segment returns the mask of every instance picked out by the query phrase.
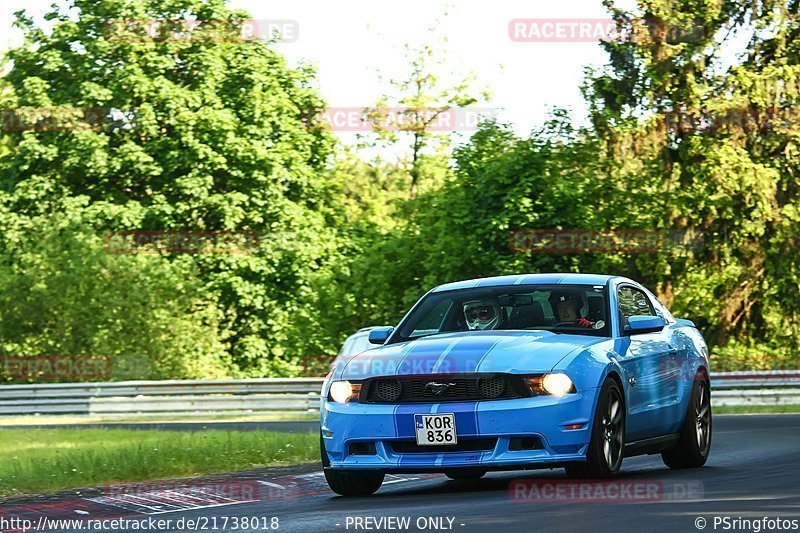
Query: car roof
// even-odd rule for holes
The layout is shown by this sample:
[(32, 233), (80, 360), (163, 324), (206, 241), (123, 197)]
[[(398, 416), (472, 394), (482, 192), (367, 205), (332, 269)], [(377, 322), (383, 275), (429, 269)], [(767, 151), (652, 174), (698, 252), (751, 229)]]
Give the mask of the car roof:
[(566, 273), (544, 273), (542, 274), (521, 274), (472, 279), (444, 284), (435, 288), (430, 292), (436, 292), (479, 287), (489, 287), (509, 285), (557, 285), (561, 284), (596, 285), (604, 285), (617, 276), (590, 274)]

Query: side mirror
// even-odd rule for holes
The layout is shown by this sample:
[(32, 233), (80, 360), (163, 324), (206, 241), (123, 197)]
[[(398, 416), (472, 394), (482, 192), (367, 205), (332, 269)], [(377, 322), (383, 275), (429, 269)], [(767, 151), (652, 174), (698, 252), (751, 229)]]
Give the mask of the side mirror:
[(624, 327), (623, 334), (628, 335), (657, 332), (662, 330), (666, 324), (664, 318), (659, 316), (635, 315), (628, 318), (628, 324)]
[(380, 345), (385, 343), (394, 330), (394, 327), (388, 326), (384, 326), (382, 327), (377, 327), (369, 332), (368, 340), (371, 344), (375, 344)]

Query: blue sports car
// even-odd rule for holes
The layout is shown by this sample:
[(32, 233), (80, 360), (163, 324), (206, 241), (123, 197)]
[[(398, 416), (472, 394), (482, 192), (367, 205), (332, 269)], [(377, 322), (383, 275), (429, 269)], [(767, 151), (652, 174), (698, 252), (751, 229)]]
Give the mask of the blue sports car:
[(580, 274), (538, 274), (496, 277), (452, 283), (432, 289), (414, 305), (398, 326), (372, 329), (369, 341), (380, 346), (340, 360), (323, 385), (321, 404), (321, 456), (328, 485), (338, 494), (349, 496), (371, 494), (379, 489), (386, 473), (441, 472), (454, 479), (480, 478), (488, 471), (562, 467), (575, 477), (605, 478), (616, 474), (626, 456), (660, 453), (669, 468), (700, 467), (706, 462), (710, 448), (712, 427), (708, 349), (704, 339), (691, 321), (674, 318), (661, 302), (640, 283), (621, 277)]

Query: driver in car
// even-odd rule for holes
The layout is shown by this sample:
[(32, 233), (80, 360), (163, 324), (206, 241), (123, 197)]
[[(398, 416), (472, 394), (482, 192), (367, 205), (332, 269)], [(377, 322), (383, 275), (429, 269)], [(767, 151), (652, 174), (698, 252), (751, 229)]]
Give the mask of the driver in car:
[(557, 297), (554, 306), (557, 319), (561, 323), (570, 323), (582, 327), (591, 328), (595, 324), (586, 318), (580, 316), (580, 309), (582, 305), (577, 295), (561, 295)]
[(464, 316), (469, 330), (488, 330), (495, 329), (500, 322), (501, 310), (497, 302), (485, 299), (483, 300), (476, 300), (463, 303)]

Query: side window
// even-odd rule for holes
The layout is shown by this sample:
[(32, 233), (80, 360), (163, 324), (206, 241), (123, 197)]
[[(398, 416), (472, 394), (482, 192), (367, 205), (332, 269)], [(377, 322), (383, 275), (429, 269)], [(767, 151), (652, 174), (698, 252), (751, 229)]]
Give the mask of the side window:
[(618, 290), (618, 304), (621, 321), (621, 324), (626, 325), (628, 317), (636, 315), (640, 315), (657, 316), (645, 294), (641, 291), (632, 287), (624, 286)]

